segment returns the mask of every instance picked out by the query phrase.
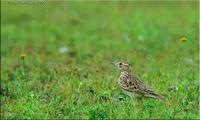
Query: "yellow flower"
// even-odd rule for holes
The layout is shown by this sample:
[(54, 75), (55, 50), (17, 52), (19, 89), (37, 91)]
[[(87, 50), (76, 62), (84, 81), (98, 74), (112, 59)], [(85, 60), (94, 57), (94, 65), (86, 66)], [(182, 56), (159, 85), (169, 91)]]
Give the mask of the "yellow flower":
[(23, 59), (27, 56), (26, 55), (25, 53), (21, 53), (20, 56), (21, 59)]
[(187, 41), (187, 37), (181, 37), (180, 40), (180, 42), (184, 42), (183, 43)]

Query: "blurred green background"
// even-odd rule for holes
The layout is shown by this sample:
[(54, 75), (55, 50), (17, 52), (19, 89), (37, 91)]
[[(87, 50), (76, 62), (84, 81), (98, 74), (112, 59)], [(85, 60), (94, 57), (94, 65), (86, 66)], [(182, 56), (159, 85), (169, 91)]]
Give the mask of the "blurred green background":
[[(199, 6), (199, 1), (179, 1), (175, 2), (159, 1), (131, 1), (127, 2), (113, 1), (96, 2), (82, 1), (77, 2), (67, 1), (54, 2), (52, 1), (31, 1), (27, 2), (13, 1), (1, 1), (1, 87), (0, 91), (1, 95), (1, 118), (74, 118), (79, 119), (88, 118), (92, 119), (97, 118), (108, 119), (125, 118), (191, 118), (199, 118), (199, 83), (198, 79), (199, 47), (199, 14), (198, 10)], [(153, 88), (159, 93), (165, 97), (165, 101), (161, 101), (150, 99), (137, 99), (133, 101), (127, 96), (122, 93), (117, 83), (119, 72), (109, 63), (113, 61), (126, 61), (132, 64), (132, 70), (137, 75), (147, 84)]]

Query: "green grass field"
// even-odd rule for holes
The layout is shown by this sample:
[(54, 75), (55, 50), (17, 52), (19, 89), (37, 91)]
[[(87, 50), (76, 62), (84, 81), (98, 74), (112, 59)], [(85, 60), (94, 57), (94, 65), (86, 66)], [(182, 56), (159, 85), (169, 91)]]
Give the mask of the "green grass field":
[[(10, 118), (53, 118), (96, 119), (94, 118), (109, 119), (135, 118), (140, 119), (152, 118), (173, 119), (177, 118), (192, 119), (199, 119), (199, 73), (198, 69), (199, 63), (199, 14), (198, 9), (199, 5), (199, 1), (187, 2), (161, 2), (78, 2), (33, 2), (29, 4), (5, 1), (1, 3), (1, 87), (0, 91), (1, 95), (1, 118), (7, 119)], [(112, 61), (126, 61), (132, 64), (132, 71), (141, 78), (143, 82), (150, 86), (163, 96), (166, 97), (164, 101), (143, 98), (133, 100), (129, 97), (123, 94), (118, 84), (119, 71), (111, 64)]]

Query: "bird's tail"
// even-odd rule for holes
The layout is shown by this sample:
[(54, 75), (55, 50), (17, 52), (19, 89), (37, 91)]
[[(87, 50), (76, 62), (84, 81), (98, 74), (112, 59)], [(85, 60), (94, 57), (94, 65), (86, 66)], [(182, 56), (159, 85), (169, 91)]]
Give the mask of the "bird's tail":
[(152, 93), (146, 96), (149, 97), (157, 99), (162, 100), (164, 99), (164, 97), (156, 93)]

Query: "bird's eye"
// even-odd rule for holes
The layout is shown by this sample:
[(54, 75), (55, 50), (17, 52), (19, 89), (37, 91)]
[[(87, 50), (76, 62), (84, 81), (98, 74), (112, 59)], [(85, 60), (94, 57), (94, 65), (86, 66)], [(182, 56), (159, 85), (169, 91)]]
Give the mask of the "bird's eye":
[(119, 63), (120, 67), (122, 64), (123, 63)]

